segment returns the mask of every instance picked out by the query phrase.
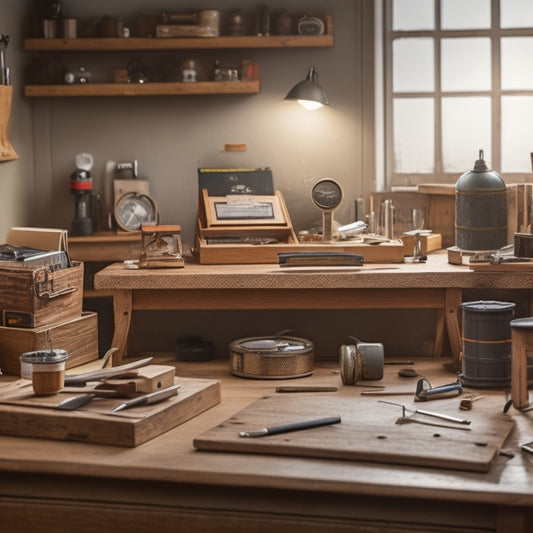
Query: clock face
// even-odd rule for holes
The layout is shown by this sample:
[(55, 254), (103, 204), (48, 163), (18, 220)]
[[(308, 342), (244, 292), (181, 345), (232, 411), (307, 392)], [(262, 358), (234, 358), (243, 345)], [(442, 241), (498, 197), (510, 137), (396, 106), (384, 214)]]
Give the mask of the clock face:
[(115, 218), (119, 227), (126, 231), (135, 231), (140, 229), (142, 224), (148, 222), (157, 223), (158, 211), (155, 203), (148, 195), (140, 195), (133, 192), (126, 194), (119, 199), (115, 206)]
[(336, 181), (326, 178), (319, 181), (313, 186), (312, 193), (313, 202), (321, 209), (326, 210), (332, 210), (337, 208), (341, 203), (343, 195), (340, 185)]

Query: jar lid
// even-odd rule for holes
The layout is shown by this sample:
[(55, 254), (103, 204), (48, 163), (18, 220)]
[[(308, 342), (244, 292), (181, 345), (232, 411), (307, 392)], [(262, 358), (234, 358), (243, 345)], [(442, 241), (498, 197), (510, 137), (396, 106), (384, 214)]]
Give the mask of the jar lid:
[(512, 302), (496, 301), (487, 301), (479, 300), (481, 301), (466, 302), (460, 305), (462, 308), (466, 308), (470, 310), (482, 311), (487, 312), (497, 312), (507, 310), (511, 310), (515, 308), (516, 304)]
[(255, 337), (237, 340), (235, 342), (240, 348), (261, 353), (279, 353), (296, 352), (309, 349), (313, 347), (313, 343), (306, 339), (295, 337), (289, 337), (284, 336), (280, 337)]
[(68, 354), (65, 350), (61, 349), (54, 349), (50, 350), (40, 350), (36, 351), (28, 352), (21, 354), (20, 359), (22, 362), (36, 364), (50, 364), (62, 362), (67, 360)]

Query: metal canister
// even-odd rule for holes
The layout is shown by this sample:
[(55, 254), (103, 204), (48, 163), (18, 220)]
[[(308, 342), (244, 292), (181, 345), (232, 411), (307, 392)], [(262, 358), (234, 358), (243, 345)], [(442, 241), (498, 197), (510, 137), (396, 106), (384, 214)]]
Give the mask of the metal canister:
[(457, 182), (455, 190), (456, 210), (455, 216), (456, 246), (464, 250), (497, 250), (507, 245), (507, 194), (505, 182), (499, 174), (489, 168), (484, 159), (483, 150), (479, 150), (479, 157), (472, 170), (463, 174)]
[(463, 333), (462, 343), (463, 349), (461, 382), (470, 387), (508, 387), (510, 383), (512, 341), (511, 336), (511, 322), (514, 316), (516, 304), (512, 302), (494, 301), (482, 301), (466, 302), (461, 305)]

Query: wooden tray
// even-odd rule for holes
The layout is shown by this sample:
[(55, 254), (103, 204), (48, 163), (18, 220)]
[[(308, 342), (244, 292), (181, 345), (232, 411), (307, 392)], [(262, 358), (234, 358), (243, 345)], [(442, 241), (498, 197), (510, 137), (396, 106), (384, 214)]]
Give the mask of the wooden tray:
[(56, 410), (52, 408), (63, 400), (76, 395), (62, 393), (48, 397), (36, 397), (28, 380), (20, 380), (0, 389), (0, 433), (18, 436), (69, 440), (135, 447), (179, 425), (221, 402), (220, 382), (216, 380), (185, 378), (175, 378), (175, 383), (181, 385), (177, 396), (154, 405), (137, 407), (111, 414), (110, 409), (121, 400), (98, 397), (86, 406), (75, 411)]
[[(450, 429), (439, 426), (422, 425), (417, 423), (395, 424), (396, 419), (402, 415), (401, 407), (378, 402), (375, 398), (322, 395), (318, 398), (313, 394), (293, 398), (267, 396), (258, 400), (225, 422), (195, 439), (194, 446), (200, 450), (298, 456), (366, 461), (445, 468), (459, 470), (487, 472), (514, 424), (512, 418), (501, 413), (501, 405), (491, 405), (491, 399), (482, 400), (485, 404), (477, 403), (472, 411), (458, 411), (459, 400), (446, 399), (414, 404), (415, 407), (473, 420), (470, 426), (454, 424), (464, 429)], [(338, 424), (277, 435), (254, 438), (241, 438), (238, 431), (254, 430), (282, 424), (340, 414), (342, 422)], [(412, 402), (404, 397), (390, 397), (385, 399), (414, 408)], [(417, 419), (438, 424), (452, 425), (437, 419), (416, 414)]]

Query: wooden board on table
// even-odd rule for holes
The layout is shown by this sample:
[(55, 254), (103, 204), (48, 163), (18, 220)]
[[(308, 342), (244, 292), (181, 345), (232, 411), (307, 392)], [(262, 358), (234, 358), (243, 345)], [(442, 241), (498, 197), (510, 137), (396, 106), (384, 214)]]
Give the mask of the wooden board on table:
[(504, 272), (533, 272), (533, 261), (525, 261), (523, 262), (504, 262), (500, 264), (484, 263), (470, 263), (469, 266), (470, 269), (478, 272), (489, 272), (493, 273)]
[(0, 387), (0, 433), (18, 436), (80, 441), (133, 447), (141, 444), (181, 424), (221, 402), (220, 382), (216, 380), (186, 378), (176, 377), (175, 383), (181, 385), (177, 395), (157, 404), (137, 407), (113, 413), (109, 410), (122, 400), (115, 398), (97, 398), (87, 405), (75, 411), (55, 410), (53, 406), (80, 393), (71, 394), (61, 393), (47, 397), (35, 397), (29, 380), (21, 380), (5, 387)]
[[(444, 421), (417, 414), (416, 419), (438, 425), (428, 425), (415, 423), (399, 424), (394, 423), (402, 414), (401, 407), (379, 402), (374, 398), (327, 395), (311, 395), (287, 398), (274, 396), (266, 396), (258, 400), (223, 423), (195, 439), (194, 446), (200, 450), (281, 455), (390, 463), (483, 472), (489, 471), (492, 463), (514, 425), (514, 421), (488, 402), (480, 409), (480, 401), (471, 412), (459, 411), (458, 406), (459, 400), (439, 400), (415, 404), (417, 408), (435, 411), (463, 418), (471, 418), (472, 422), (470, 426), (455, 424), (459, 429), (450, 429), (442, 426), (454, 425)], [(336, 415), (341, 415), (341, 423), (305, 430), (256, 438), (244, 438), (239, 436), (240, 431), (255, 430), (282, 424)], [(415, 408), (409, 400), (391, 397), (386, 399)]]

